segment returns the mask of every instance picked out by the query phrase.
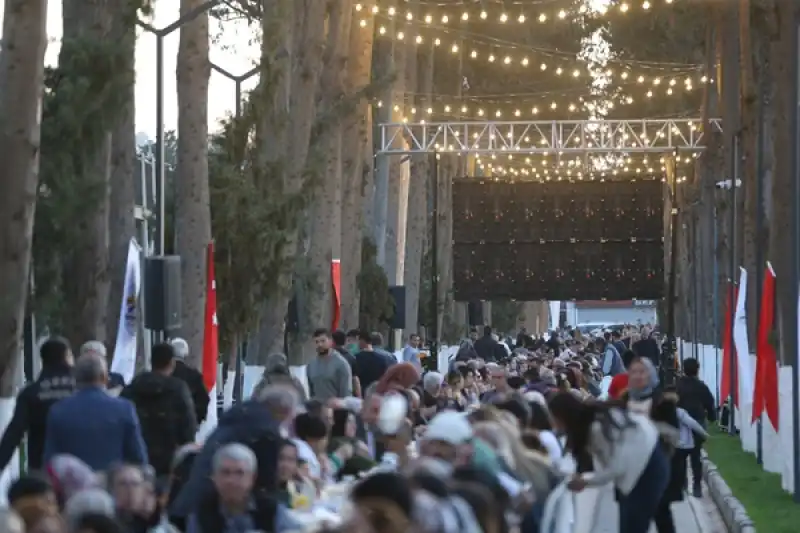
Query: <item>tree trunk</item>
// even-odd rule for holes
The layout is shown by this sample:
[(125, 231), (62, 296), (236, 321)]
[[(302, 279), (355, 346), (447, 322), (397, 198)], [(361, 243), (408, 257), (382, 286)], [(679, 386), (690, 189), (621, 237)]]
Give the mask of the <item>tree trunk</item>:
[[(81, 181), (82, 193), (90, 197), (88, 209), (78, 215), (75, 243), (71, 243), (72, 253), (65, 257), (64, 276), (65, 333), (74, 346), (90, 340), (105, 340), (109, 293), (108, 263), (109, 259), (109, 217), (112, 127), (108, 124), (85, 124), (94, 130), (80, 157), (82, 165), (76, 178)], [(81, 54), (81, 50), (66, 44), (82, 41), (91, 42), (93, 46), (101, 46), (110, 36), (114, 6), (107, 0), (63, 0), (63, 45), (59, 59), (59, 64), (68, 65), (73, 61), (69, 54)]]
[[(136, 223), (134, 217), (134, 209), (137, 199), (137, 188), (141, 186), (136, 171), (135, 109), (134, 86), (132, 83), (126, 90), (125, 101), (120, 117), (112, 134), (109, 224), (110, 243), (109, 248), (109, 277), (110, 281), (106, 330), (106, 341), (111, 354), (116, 341), (119, 313), (124, 290), (123, 286), (126, 267), (129, 240), (136, 235)], [(136, 32), (131, 19), (126, 19), (127, 12), (115, 12), (112, 30), (113, 39), (125, 48), (126, 63), (119, 68), (129, 70), (128, 75), (134, 80)], [(139, 243), (144, 247), (148, 243)]]
[[(303, 333), (310, 339), (315, 328), (330, 327), (332, 320), (333, 296), (331, 273), (331, 264), (333, 259), (341, 260), (342, 219), (342, 123), (335, 119), (336, 123), (323, 132), (319, 145), (325, 154), (325, 168), (321, 184), (314, 188), (313, 201), (310, 207), (311, 217), (310, 247), (307, 256), (311, 286), (313, 297), (305, 300), (307, 318), (305, 322), (309, 329)], [(329, 13), (327, 43), (320, 83), (325, 88), (317, 114), (331, 113), (334, 107), (346, 97), (344, 80), (350, 37), (350, 28), (352, 17), (352, 0), (340, 0), (331, 4)]]
[(0, 186), (3, 192), (0, 196), (0, 296), (0, 398), (14, 397), (15, 374), (21, 359), (23, 320), (28, 294), (32, 246), (33, 224), (38, 184), (41, 102), (43, 83), (43, 62), (47, 41), (46, 26), (47, 0), (4, 0), (3, 46), (0, 50), (0, 162)]
[(741, 232), (741, 264), (749, 273), (746, 302), (746, 312), (749, 341), (754, 352), (755, 348), (757, 319), (757, 287), (758, 273), (763, 267), (756, 262), (756, 250), (757, 186), (758, 177), (756, 168), (758, 131), (757, 120), (757, 97), (754, 70), (754, 51), (751, 30), (751, 0), (739, 0), (739, 48), (741, 131), (741, 168), (740, 175), (743, 187), (739, 196), (742, 201)]
[[(255, 98), (262, 111), (256, 131), (260, 167), (277, 169), (284, 168), (284, 150), (287, 145), (293, 58), (294, 5), (293, 0), (263, 0), (262, 6), (260, 63), (262, 72)], [(284, 346), (288, 301), (281, 306), (282, 294), (273, 294), (260, 310), (259, 325), (250, 346), (256, 364), (262, 364), (270, 354), (284, 352)], [(276, 187), (283, 188), (282, 174)]]
[[(404, 267), (404, 283), (406, 290), (405, 324), (409, 331), (416, 332), (419, 326), (419, 306), (423, 258), (428, 224), (428, 187), (430, 167), (430, 154), (417, 154), (411, 156), (407, 214), (406, 245)], [(413, 51), (407, 66), (409, 81), (413, 78), (413, 83), (409, 84), (419, 96), (415, 100), (414, 104), (419, 112), (432, 105), (434, 51), (426, 47), (423, 51)], [(409, 71), (413, 68), (414, 72)]]
[[(288, 103), (291, 115), (286, 138), (283, 179), (282, 190), (286, 196), (298, 195), (307, 187), (306, 172), (315, 170), (308, 168), (309, 143), (316, 115), (316, 100), (322, 64), (325, 34), (326, 3), (314, 0), (298, 0), (294, 4), (292, 39), (293, 47), (291, 89)], [(278, 274), (277, 293), (270, 303), (276, 307), (274, 316), (285, 314), (291, 296), (294, 276), (292, 271), (297, 256), (300, 233), (303, 218), (302, 216), (288, 229), (282, 254), (284, 262), (283, 269)], [(290, 354), (292, 364), (301, 364), (313, 356), (313, 352), (307, 354), (304, 348), (301, 353)], [(302, 337), (299, 346), (303, 346)]]
[[(407, 158), (401, 155), (384, 156), (388, 170), (379, 172), (380, 185), (376, 190), (376, 211), (379, 215), (377, 224), (383, 231), (384, 244), (379, 243), (378, 263), (384, 268), (390, 285), (401, 285), (403, 272), (405, 228), (404, 223), (406, 216), (408, 200), (409, 166)], [(406, 69), (409, 54), (408, 45), (405, 41), (392, 41), (391, 67), (395, 77), (390, 90), (391, 98), (386, 99), (391, 103), (392, 122), (401, 122), (406, 115), (405, 99), (407, 74)], [(407, 147), (407, 140), (398, 135), (394, 140), (393, 148), (402, 150)]]
[[(176, 252), (181, 256), (182, 286), (181, 310), (183, 319), (179, 334), (187, 341), (190, 350), (188, 364), (197, 368), (201, 368), (204, 331), (204, 315), (206, 292), (206, 260), (207, 246), (212, 237), (211, 228), (208, 171), (208, 91), (210, 74), (209, 51), (209, 18), (206, 11), (181, 27), (177, 63), (178, 125), (176, 204)], [(203, 4), (202, 0), (181, 0), (180, 11), (183, 15)]]
[[(342, 211), (341, 297), (342, 305), (342, 326), (349, 329), (358, 327), (360, 295), (357, 281), (361, 268), (361, 250), (364, 228), (362, 215), (365, 202), (366, 187), (364, 175), (372, 175), (371, 106), (366, 99), (362, 99), (344, 121), (342, 140), (342, 172), (343, 178)], [(345, 87), (348, 94), (353, 94), (370, 84), (374, 33), (374, 17), (364, 19), (365, 27), (361, 27), (361, 19), (356, 16), (351, 23), (350, 32), (349, 54)]]
[(776, 0), (774, 3), (777, 34), (774, 39), (770, 57), (773, 70), (773, 79), (777, 80), (774, 107), (775, 170), (772, 179), (772, 214), (770, 218), (770, 235), (769, 256), (776, 273), (777, 317), (780, 345), (779, 355), (783, 364), (791, 364), (793, 355), (790, 349), (789, 335), (797, 335), (797, 324), (792, 321), (797, 304), (790, 296), (792, 291), (786, 289), (789, 280), (791, 265), (791, 254), (795, 244), (791, 242), (792, 196), (786, 192), (792, 190), (791, 156), (795, 148), (791, 144), (792, 134), (789, 120), (794, 110), (794, 105), (791, 84), (785, 82), (792, 77), (792, 63), (795, 59), (795, 43), (792, 37), (798, 6), (790, 0)]
[(438, 309), (437, 316), (438, 330), (442, 334), (445, 322), (445, 316), (452, 307), (452, 255), (453, 251), (452, 242), (452, 179), (457, 174), (458, 158), (454, 155), (442, 155), (440, 162), (441, 168), (439, 178), (439, 197), (438, 222), (437, 227), (439, 232), (438, 243), (439, 247), (437, 272), (439, 277), (438, 290)]

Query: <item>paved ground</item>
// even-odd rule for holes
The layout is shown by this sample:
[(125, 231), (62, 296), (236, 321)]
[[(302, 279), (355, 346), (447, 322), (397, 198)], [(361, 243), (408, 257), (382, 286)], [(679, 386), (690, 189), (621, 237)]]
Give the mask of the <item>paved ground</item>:
[[(700, 499), (687, 496), (684, 501), (673, 504), (672, 509), (677, 533), (726, 533), (726, 529), (718, 512), (712, 501), (708, 498), (706, 487), (704, 487), (704, 497)], [(576, 524), (575, 532), (606, 533), (618, 533), (618, 512), (612, 488), (605, 488), (598, 491), (597, 500), (598, 509), (592, 525), (580, 523)], [(582, 505), (591, 505), (590, 501), (586, 501)], [(651, 533), (656, 533), (654, 525), (651, 529)], [(590, 495), (586, 495), (589, 500), (593, 499)]]

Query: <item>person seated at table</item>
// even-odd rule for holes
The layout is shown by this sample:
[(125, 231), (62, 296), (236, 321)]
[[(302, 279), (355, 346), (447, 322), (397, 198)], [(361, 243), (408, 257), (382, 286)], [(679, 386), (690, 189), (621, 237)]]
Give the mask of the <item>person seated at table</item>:
[(338, 467), (334, 477), (339, 480), (347, 476), (356, 476), (360, 473), (372, 469), (376, 464), (370, 456), (369, 450), (366, 444), (356, 438), (357, 424), (355, 414), (346, 409), (335, 409), (333, 415), (333, 422), (327, 447), (328, 453), (335, 467), (339, 457), (338, 451), (348, 445), (356, 452)]

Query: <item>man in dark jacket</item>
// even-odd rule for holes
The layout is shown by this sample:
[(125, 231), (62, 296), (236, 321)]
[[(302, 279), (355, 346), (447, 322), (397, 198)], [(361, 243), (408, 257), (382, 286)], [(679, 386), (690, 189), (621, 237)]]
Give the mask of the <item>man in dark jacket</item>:
[(170, 508), (170, 517), (185, 518), (197, 510), (201, 504), (214, 494), (214, 487), (211, 479), (213, 458), (216, 450), (227, 444), (237, 442), (247, 446), (256, 454), (258, 472), (256, 479), (255, 493), (260, 494), (272, 492), (277, 485), (276, 468), (279, 450), (285, 434), (283, 427), (293, 416), (299, 405), (299, 396), (292, 385), (270, 385), (261, 390), (257, 397), (234, 406), (222, 415), (216, 428), (207, 439), (204, 446), (194, 461), (189, 478)]
[(183, 445), (194, 442), (197, 430), (195, 410), (189, 389), (185, 382), (172, 376), (175, 366), (174, 347), (165, 343), (153, 347), (151, 353), (151, 363), (152, 371), (140, 374), (122, 391), (121, 396), (131, 401), (135, 406), (142, 430), (142, 435), (147, 446), (149, 462), (158, 476), (166, 476), (170, 473), (172, 461), (176, 451)]
[(474, 348), (480, 358), (481, 358), (486, 362), (496, 362), (506, 357), (506, 351), (498, 342), (493, 339), (492, 334), (492, 328), (488, 325), (484, 327), (484, 336), (474, 342)]
[(71, 396), (75, 390), (75, 382), (72, 375), (73, 356), (68, 341), (59, 337), (52, 337), (41, 345), (40, 352), (42, 370), (36, 381), (26, 386), (19, 394), (17, 398), (13, 417), (0, 442), (0, 471), (5, 469), (19, 445), (25, 433), (28, 432), (28, 464), (30, 470), (42, 469), (47, 417), (52, 406), (61, 399)]
[[(378, 381), (388, 369), (397, 362), (396, 358), (382, 350), (375, 349), (373, 345), (373, 335), (366, 331), (362, 331), (359, 335), (359, 346), (360, 350), (355, 356), (359, 381), (365, 397), (369, 386)], [(379, 341), (382, 339), (374, 339)]]
[[(716, 421), (717, 414), (713, 395), (706, 384), (698, 377), (700, 368), (699, 363), (696, 358), (686, 358), (683, 362), (683, 369), (684, 375), (678, 379), (676, 388), (679, 399), (677, 405), (687, 411), (692, 418), (702, 425), (706, 426), (706, 421), (711, 422)], [(690, 454), (690, 463), (694, 481), (693, 488), (693, 494), (697, 497), (702, 496), (702, 471), (701, 452), (703, 440), (696, 434), (694, 439), (695, 445)]]
[(648, 357), (657, 368), (660, 366), (660, 351), (657, 341), (650, 336), (649, 332), (645, 332), (640, 340), (637, 341), (632, 344), (631, 349), (638, 357)]
[(172, 375), (186, 383), (191, 393), (195, 411), (197, 424), (200, 425), (206, 419), (209, 406), (209, 394), (205, 386), (201, 372), (185, 363), (185, 359), (189, 356), (189, 349), (188, 344), (183, 338), (174, 338), (170, 342), (174, 350), (175, 358), (175, 368)]

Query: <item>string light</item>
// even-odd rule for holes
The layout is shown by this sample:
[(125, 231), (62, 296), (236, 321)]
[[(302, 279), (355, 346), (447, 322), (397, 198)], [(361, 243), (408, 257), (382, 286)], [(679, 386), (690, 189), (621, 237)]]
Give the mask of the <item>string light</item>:
[[(571, 114), (583, 112), (594, 112), (599, 105), (610, 111), (619, 106), (626, 106), (651, 99), (657, 95), (652, 89), (648, 91), (637, 97), (623, 92), (603, 97), (600, 104), (594, 102), (596, 95), (589, 93), (581, 95), (573, 95), (569, 101), (557, 100), (552, 97), (559, 91), (551, 91), (540, 94), (538, 98), (529, 96), (521, 103), (519, 99), (511, 100), (500, 100), (496, 97), (472, 97), (462, 98), (437, 96), (434, 103), (419, 107), (414, 104), (414, 94), (409, 94), (392, 102), (394, 112), (404, 112), (407, 116), (402, 119), (407, 122), (414, 122), (422, 120), (429, 120), (433, 117), (468, 118), (483, 120), (514, 120), (525, 119), (536, 120), (551, 111), (567, 112)], [(675, 96), (670, 87), (658, 93), (658, 95)], [(384, 103), (381, 99), (374, 104), (382, 108)], [(692, 126), (692, 131), (696, 131), (696, 126)]]
[[(540, 10), (535, 13), (523, 12), (512, 18), (508, 11), (501, 8), (494, 9), (490, 12), (483, 8), (479, 13), (479, 19), (483, 21), (495, 21), (501, 24), (524, 24), (533, 22), (544, 24), (553, 21), (567, 21), (576, 17), (600, 17), (614, 14), (631, 15), (650, 12), (657, 6), (670, 6), (675, 4), (675, 0), (633, 0), (602, 6), (596, 9), (590, 9), (583, 5), (573, 10)], [(443, 6), (438, 6), (440, 10), (448, 10), (446, 14), (433, 15), (428, 13), (422, 19), (427, 25), (435, 24), (448, 25), (471, 20), (471, 15), (476, 10), (463, 10), (458, 16), (454, 12), (455, 7)], [(386, 12), (392, 17), (398, 12), (395, 7), (382, 8), (373, 4), (370, 8), (373, 14)], [(365, 4), (359, 3), (354, 6), (357, 12), (367, 11)]]
[[(638, 84), (657, 86), (667, 80), (674, 92), (680, 82), (686, 91), (692, 91), (696, 86), (713, 83), (713, 79), (701, 74), (695, 69), (686, 69), (679, 71), (672, 69), (663, 70), (656, 74), (634, 71), (624, 66), (613, 68), (592, 69), (585, 63), (578, 61), (570, 63), (560, 58), (550, 58), (536, 63), (527, 55), (521, 54), (516, 50), (517, 54), (512, 53), (504, 54), (499, 58), (494, 49), (499, 48), (481, 43), (481, 47), (490, 50), (480, 50), (475, 46), (479, 43), (473, 43), (468, 55), (471, 60), (479, 61), (483, 60), (490, 64), (499, 63), (505, 66), (513, 66), (517, 65), (527, 68), (534, 66), (541, 72), (546, 72), (555, 77), (592, 80), (597, 76), (604, 76), (610, 83), (634, 81)], [(462, 49), (458, 40), (448, 43), (437, 37), (432, 40), (435, 47), (449, 45), (451, 53), (457, 56)], [(378, 32), (381, 36), (393, 37), (397, 40), (404, 41), (405, 35), (402, 31), (392, 36), (386, 26), (378, 25)], [(413, 39), (419, 46), (427, 41), (419, 34)]]

